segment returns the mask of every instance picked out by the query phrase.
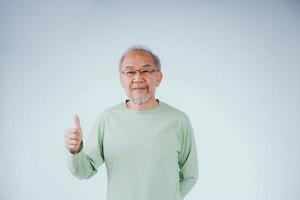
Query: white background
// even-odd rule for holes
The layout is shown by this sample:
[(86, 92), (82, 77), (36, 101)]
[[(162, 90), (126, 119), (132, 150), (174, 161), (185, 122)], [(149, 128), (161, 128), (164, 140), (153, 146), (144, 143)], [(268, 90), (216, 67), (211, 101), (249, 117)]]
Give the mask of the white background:
[(187, 113), (193, 123), (197, 145), (200, 175), (198, 183), (188, 195), (186, 199), (193, 200), (280, 200), (284, 199), (295, 200), (300, 198), (299, 188), (300, 184), (300, 135), (300, 38), (300, 2), (295, 0), (285, 1), (111, 1), (88, 0), (15, 1), (0, 2), (0, 90), (1, 94), (0, 105), (1, 162), (0, 167), (0, 199), (5, 200), (102, 199), (106, 197), (106, 170), (104, 164), (100, 167), (98, 173), (90, 180), (78, 180), (68, 172), (63, 137), (65, 130), (73, 126), (73, 114), (80, 115), (85, 138), (100, 111), (123, 101), (126, 97), (119, 83), (118, 70), (118, 61), (122, 53), (131, 45), (138, 44), (147, 46), (157, 53), (161, 59), (164, 78), (157, 92), (157, 98)]

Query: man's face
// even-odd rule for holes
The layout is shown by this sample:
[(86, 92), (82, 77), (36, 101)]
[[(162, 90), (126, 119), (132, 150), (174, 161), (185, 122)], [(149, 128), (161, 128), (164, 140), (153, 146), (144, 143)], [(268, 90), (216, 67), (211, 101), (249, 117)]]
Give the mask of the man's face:
[(121, 72), (134, 72), (135, 70), (139, 70), (143, 71), (144, 70), (149, 71), (156, 70), (155, 66), (154, 61), (151, 55), (146, 52), (142, 51), (133, 51), (126, 55), (121, 65), (121, 70), (120, 77), (121, 83), (128, 97), (133, 103), (141, 105), (149, 101), (150, 99), (155, 98), (155, 93), (156, 87), (158, 87), (161, 81), (162, 77), (162, 73), (157, 71), (150, 73), (142, 73), (136, 71), (134, 75), (129, 76)]

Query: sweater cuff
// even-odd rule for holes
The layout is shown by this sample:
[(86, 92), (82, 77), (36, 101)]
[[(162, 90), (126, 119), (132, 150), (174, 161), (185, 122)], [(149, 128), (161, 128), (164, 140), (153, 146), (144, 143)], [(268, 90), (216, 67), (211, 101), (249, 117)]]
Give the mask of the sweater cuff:
[(68, 149), (67, 151), (67, 155), (69, 159), (69, 162), (70, 160), (72, 164), (72, 160), (74, 162), (79, 161), (82, 157), (84, 153), (83, 152), (83, 142), (81, 142), (80, 147), (80, 151), (77, 153), (71, 153)]

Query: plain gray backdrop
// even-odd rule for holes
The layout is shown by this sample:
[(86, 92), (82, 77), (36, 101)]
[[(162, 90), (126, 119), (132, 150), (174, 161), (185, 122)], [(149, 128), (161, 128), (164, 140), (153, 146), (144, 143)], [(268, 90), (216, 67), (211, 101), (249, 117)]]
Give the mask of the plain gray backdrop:
[(1, 162), (0, 167), (0, 200), (106, 199), (107, 179), (105, 165), (101, 166), (97, 174), (89, 180), (79, 180), (72, 176), (67, 167), (64, 140), (64, 132), (73, 126), (73, 114), (79, 114), (86, 139), (92, 124), (102, 110), (123, 101), (126, 97), (119, 83), (118, 62), (121, 55), (128, 47), (135, 44), (144, 45), (152, 49), (161, 59), (164, 78), (157, 92), (157, 98), (185, 112), (193, 123), (197, 145), (199, 164), (199, 180), (186, 199), (191, 200), (298, 200), (300, 196), (299, 188), (300, 184), (300, 105), (300, 1), (285, 1), (151, 1), (68, 0), (44, 1), (33, 0), (23, 1), (0, 1), (0, 90), (1, 94), (0, 103)]

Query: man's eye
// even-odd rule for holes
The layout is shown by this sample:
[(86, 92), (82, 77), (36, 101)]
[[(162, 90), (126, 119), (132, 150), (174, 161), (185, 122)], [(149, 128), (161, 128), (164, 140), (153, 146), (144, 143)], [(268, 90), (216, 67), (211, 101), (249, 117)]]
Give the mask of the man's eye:
[(131, 75), (135, 73), (135, 71), (129, 71), (125, 72), (126, 74)]
[(140, 72), (145, 74), (149, 73), (149, 70), (140, 70)]

